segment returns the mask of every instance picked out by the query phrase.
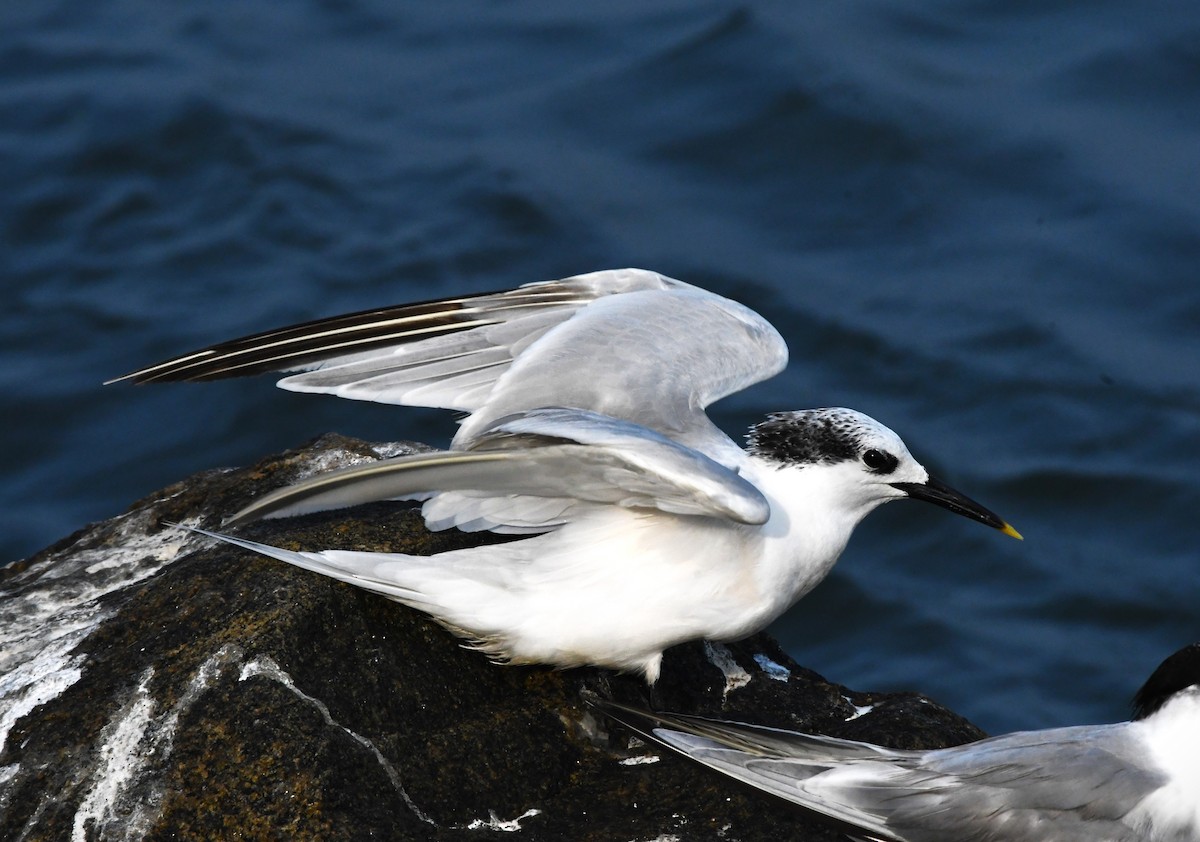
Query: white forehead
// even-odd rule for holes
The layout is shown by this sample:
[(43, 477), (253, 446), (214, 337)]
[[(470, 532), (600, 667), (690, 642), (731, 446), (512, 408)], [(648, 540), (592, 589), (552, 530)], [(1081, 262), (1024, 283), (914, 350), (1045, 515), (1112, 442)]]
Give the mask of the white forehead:
[(873, 446), (899, 456), (908, 454), (908, 450), (902, 439), (893, 430), (867, 415), (849, 408), (830, 408), (819, 411), (828, 413), (835, 425), (844, 425), (848, 431), (853, 431), (864, 445)]

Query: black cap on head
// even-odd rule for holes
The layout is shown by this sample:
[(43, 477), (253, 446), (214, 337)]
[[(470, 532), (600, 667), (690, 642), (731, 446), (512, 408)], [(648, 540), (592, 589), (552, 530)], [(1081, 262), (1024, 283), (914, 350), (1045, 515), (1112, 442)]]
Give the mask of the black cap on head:
[(861, 415), (852, 411), (839, 409), (814, 409), (774, 413), (751, 429), (747, 440), (752, 453), (775, 462), (793, 465), (826, 464), (857, 460), (867, 428)]
[(1135, 695), (1132, 705), (1134, 721), (1142, 720), (1157, 712), (1169, 699), (1179, 692), (1191, 686), (1200, 684), (1200, 643), (1194, 643), (1181, 649), (1164, 660)]

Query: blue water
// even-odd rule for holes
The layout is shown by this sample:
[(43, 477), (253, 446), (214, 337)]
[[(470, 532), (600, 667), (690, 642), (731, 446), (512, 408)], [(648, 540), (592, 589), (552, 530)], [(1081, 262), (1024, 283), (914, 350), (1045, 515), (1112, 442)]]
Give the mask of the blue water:
[(267, 378), (207, 385), (101, 388), (101, 380), (202, 344), (318, 316), (625, 265), (646, 266), (735, 297), (769, 316), (787, 337), (794, 359), (786, 374), (717, 405), (715, 418), (733, 434), (770, 409), (851, 405), (891, 425), (934, 472), (1009, 518), (1027, 537), (1022, 544), (936, 509), (908, 502), (885, 507), (862, 525), (833, 575), (772, 629), (799, 661), (858, 689), (920, 689), (994, 731), (1124, 718), (1127, 698), (1159, 659), (1200, 633), (1200, 4), (1045, 2), (611, 2), (592, 6), (524, 2), (75, 2), (0, 6), (0, 342), (4, 431), (0, 560), (17, 559), (198, 469), (248, 463), (329, 430), (376, 439), (448, 440), (448, 415), (280, 393)]

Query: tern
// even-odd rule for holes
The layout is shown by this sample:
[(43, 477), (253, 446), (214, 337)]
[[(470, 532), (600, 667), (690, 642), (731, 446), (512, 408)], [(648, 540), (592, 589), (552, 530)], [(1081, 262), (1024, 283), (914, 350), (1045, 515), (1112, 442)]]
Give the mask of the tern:
[(861, 413), (839, 407), (775, 413), (751, 429), (745, 450), (714, 426), (703, 410), (713, 402), (778, 373), (787, 365), (786, 343), (766, 319), (739, 303), (651, 271), (628, 269), (595, 272), (495, 293), (379, 309), (315, 321), (215, 345), (116, 378), (141, 383), (212, 379), (274, 371), (295, 372), (277, 382), (284, 389), (393, 404), (444, 408), (466, 413), (448, 450), (400, 457), (323, 474), (260, 498), (225, 522), (225, 526), (387, 499), (422, 500), (427, 527), (526, 535), (524, 540), (424, 556), (344, 551), (293, 552), (214, 532), (213, 537), (376, 592), (429, 614), (497, 661), (569, 667), (588, 664), (641, 673), (654, 684), (664, 648), (695, 638), (738, 639), (764, 628), (827, 575), (859, 521), (879, 504), (902, 497), (926, 500), (1017, 537), (1019, 533), (992, 512), (930, 476), (894, 432)]
[(691, 716), (651, 712), (597, 699), (588, 701), (640, 734), (718, 772), (794, 804), (838, 825), (850, 838), (872, 842), (1179, 842), (1200, 840), (1200, 642), (1168, 656), (1135, 695), (1133, 721), (1013, 733), (940, 750), (896, 750), (861, 742)]

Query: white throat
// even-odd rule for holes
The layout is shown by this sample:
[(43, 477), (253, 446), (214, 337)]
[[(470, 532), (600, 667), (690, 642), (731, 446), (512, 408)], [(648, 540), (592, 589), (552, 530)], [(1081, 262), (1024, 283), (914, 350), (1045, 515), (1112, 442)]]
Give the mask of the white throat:
[(1193, 839), (1200, 836), (1200, 750), (1200, 688), (1193, 687), (1178, 694), (1147, 719), (1134, 724), (1147, 744), (1149, 757), (1169, 781), (1149, 796), (1129, 815), (1135, 825), (1154, 833), (1146, 837), (1152, 839)]
[(770, 520), (760, 528), (764, 543), (764, 556), (761, 568), (762, 585), (779, 589), (780, 596), (790, 603), (807, 592), (825, 577), (843, 551), (856, 525), (871, 511), (887, 499), (882, 497), (871, 499), (861, 493), (861, 485), (851, 482), (846, 471), (839, 471), (838, 466), (818, 465), (799, 467), (771, 462), (751, 456), (743, 469), (742, 474), (760, 489), (770, 503), (772, 512)]

